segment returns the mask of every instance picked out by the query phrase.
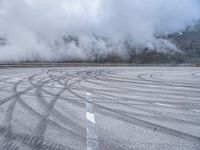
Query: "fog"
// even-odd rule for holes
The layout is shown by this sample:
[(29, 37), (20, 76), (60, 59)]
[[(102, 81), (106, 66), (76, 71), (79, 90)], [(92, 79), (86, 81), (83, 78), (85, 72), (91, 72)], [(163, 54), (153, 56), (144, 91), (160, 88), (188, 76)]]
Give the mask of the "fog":
[(192, 26), (196, 21), (200, 19), (200, 4), (199, 0), (175, 0), (171, 1), (167, 0), (0, 0), (0, 44), (0, 58), (1, 62), (36, 61), (55, 61), (78, 60), (92, 60), (99, 56), (103, 57), (113, 53), (125, 58), (127, 57), (127, 48), (125, 43), (127, 43), (138, 50), (145, 48), (152, 49), (159, 51), (166, 51), (170, 49), (175, 51), (179, 50), (171, 43), (164, 39), (156, 38), (161, 35), (165, 35), (184, 30), (187, 26)]

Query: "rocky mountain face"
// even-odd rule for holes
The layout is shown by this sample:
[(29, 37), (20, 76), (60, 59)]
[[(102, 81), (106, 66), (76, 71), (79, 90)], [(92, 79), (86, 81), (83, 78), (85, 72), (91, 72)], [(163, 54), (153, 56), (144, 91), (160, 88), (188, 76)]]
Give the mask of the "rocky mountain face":
[(196, 28), (186, 30), (186, 31), (178, 33), (171, 35), (168, 37), (170, 41), (172, 41), (177, 47), (179, 49), (183, 52), (181, 55), (183, 57), (183, 61), (186, 62), (199, 63), (200, 61), (200, 25), (199, 25), (195, 27)]

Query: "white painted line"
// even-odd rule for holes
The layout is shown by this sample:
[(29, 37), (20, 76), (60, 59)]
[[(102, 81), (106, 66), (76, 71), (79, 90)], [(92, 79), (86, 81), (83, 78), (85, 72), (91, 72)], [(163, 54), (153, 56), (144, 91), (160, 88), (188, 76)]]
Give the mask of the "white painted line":
[(8, 81), (13, 82), (18, 81), (24, 78), (14, 77), (14, 78), (8, 79)]
[(87, 97), (91, 97), (93, 95), (91, 93), (87, 92), (86, 95)]
[(59, 88), (63, 88), (65, 86), (61, 85), (57, 84), (58, 85), (54, 85), (51, 87)]
[(196, 109), (192, 110), (193, 112), (200, 113), (200, 110)]
[(154, 103), (157, 105), (167, 107), (174, 107), (174, 106), (166, 104), (160, 103)]
[(87, 127), (86, 126), (87, 134), (87, 150), (98, 150), (98, 139), (96, 131), (96, 127), (95, 118), (93, 111), (94, 111), (93, 107), (93, 103), (91, 98), (92, 94), (90, 93), (86, 93), (86, 111)]
[(86, 113), (87, 121), (88, 119), (91, 123), (95, 124), (95, 120), (94, 115), (93, 113), (88, 112)]

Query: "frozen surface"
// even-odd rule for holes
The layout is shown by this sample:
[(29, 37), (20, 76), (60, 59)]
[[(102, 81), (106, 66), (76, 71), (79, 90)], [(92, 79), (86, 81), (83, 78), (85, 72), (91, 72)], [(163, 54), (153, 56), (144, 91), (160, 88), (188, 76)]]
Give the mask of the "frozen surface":
[[(59, 150), (70, 149), (85, 150), (87, 146), (87, 127), (86, 97), (90, 96), (94, 105), (92, 117), (96, 126), (99, 146), (101, 150), (200, 150), (200, 68), (186, 68), (148, 67), (136, 67), (122, 68), (118, 67), (102, 68), (77, 68), (26, 68), (0, 69), (0, 150), (33, 150), (39, 150), (44, 149)], [(85, 93), (91, 93), (90, 95)]]

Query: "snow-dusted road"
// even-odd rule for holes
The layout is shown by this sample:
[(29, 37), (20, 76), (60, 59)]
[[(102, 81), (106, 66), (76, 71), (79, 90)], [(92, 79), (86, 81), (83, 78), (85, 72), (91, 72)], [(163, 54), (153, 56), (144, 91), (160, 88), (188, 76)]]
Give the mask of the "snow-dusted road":
[(20, 68), (0, 69), (0, 150), (66, 150), (70, 149), (85, 150), (168, 150), (200, 150), (200, 68), (136, 67), (119, 68), (121, 67), (105, 68), (77, 68)]

